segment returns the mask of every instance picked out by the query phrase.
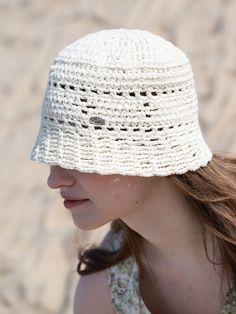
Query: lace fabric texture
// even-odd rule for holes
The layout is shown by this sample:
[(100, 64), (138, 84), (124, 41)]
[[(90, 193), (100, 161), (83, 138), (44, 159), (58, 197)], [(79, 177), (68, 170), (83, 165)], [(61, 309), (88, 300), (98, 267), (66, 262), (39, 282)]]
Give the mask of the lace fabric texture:
[[(122, 262), (111, 267), (106, 269), (107, 279), (112, 305), (117, 314), (151, 314), (141, 297), (139, 297), (138, 287), (138, 266), (133, 255), (122, 261)], [(230, 283), (230, 287), (226, 296), (226, 301), (220, 313), (215, 314), (236, 314), (236, 287), (234, 283)], [(122, 234), (118, 233), (114, 234), (111, 233), (107, 235), (107, 240), (104, 246), (111, 250), (117, 250), (121, 243), (122, 238)]]

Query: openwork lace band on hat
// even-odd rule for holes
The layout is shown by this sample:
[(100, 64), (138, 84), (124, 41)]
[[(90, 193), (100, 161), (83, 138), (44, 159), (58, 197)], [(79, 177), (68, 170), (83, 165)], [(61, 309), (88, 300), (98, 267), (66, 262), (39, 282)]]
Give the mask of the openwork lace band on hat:
[(185, 53), (170, 42), (161, 37), (144, 30), (120, 28), (116, 29), (102, 30), (87, 35), (66, 46), (59, 52), (50, 68), (47, 87), (42, 108), (40, 129), (31, 154), (31, 159), (37, 161), (85, 172), (95, 172), (101, 174), (113, 174), (151, 176), (155, 175), (164, 176), (172, 174), (179, 174), (205, 166), (212, 157), (212, 153), (203, 138), (198, 119), (198, 103), (191, 64)]

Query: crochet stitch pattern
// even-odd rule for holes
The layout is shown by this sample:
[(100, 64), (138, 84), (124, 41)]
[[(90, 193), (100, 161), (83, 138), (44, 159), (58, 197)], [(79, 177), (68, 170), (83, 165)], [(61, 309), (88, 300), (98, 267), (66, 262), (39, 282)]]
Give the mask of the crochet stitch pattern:
[(149, 176), (157, 175), (162, 176), (173, 174), (179, 174), (205, 166), (212, 157), (212, 153), (202, 135), (198, 118), (198, 101), (195, 89), (192, 67), (186, 54), (170, 42), (161, 37), (144, 30), (119, 28), (99, 31), (85, 36), (64, 47), (58, 54), (50, 68), (47, 87), (44, 98), (41, 116), (41, 124), (37, 139), (31, 154), (31, 159), (37, 161), (85, 172), (94, 172), (102, 174), (113, 174)]

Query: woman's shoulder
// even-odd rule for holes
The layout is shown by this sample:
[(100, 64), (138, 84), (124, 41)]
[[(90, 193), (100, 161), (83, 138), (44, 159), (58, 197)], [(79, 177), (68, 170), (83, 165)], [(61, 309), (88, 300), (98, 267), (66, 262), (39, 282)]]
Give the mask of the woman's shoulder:
[[(107, 282), (107, 270), (106, 269), (86, 275), (80, 276), (79, 280), (76, 287), (74, 298), (74, 314), (88, 314), (92, 313), (109, 314), (114, 314), (115, 312), (112, 305), (111, 300), (109, 289)], [(105, 235), (99, 247), (100, 248), (113, 251), (117, 249), (121, 243), (121, 234), (115, 234), (110, 231)]]
[(73, 307), (74, 305), (73, 314), (89, 314), (93, 313), (104, 314), (115, 314), (111, 301), (107, 284), (106, 270), (101, 270), (90, 274), (81, 276), (76, 287), (74, 298), (74, 302)]
[[(82, 314), (95, 313), (108, 314), (121, 313), (121, 299), (126, 312), (127, 306), (124, 301), (124, 296), (128, 297), (127, 289), (131, 295), (129, 299), (133, 302), (132, 285), (132, 269), (134, 265), (132, 257), (123, 260), (117, 264), (103, 270), (87, 275), (81, 276), (78, 282), (75, 293), (74, 302), (74, 314)], [(116, 251), (120, 246), (122, 242), (123, 234), (122, 232), (114, 232), (111, 229), (105, 236), (98, 248), (100, 248), (112, 251)], [(132, 312), (135, 308), (130, 302), (130, 314), (136, 312)]]

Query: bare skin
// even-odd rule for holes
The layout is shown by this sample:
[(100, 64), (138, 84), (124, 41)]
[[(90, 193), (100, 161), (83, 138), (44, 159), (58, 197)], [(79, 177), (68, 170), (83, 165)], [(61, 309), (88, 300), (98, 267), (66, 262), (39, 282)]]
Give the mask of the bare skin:
[[(220, 313), (223, 301), (220, 297), (220, 277), (205, 255), (201, 234), (201, 224), (195, 212), (169, 183), (166, 177), (148, 177), (113, 175), (103, 175), (95, 173), (83, 173), (76, 170), (65, 169), (58, 166), (50, 166), (50, 173), (47, 183), (50, 188), (60, 190), (61, 194), (69, 196), (74, 199), (83, 198), (90, 200), (72, 211), (72, 217), (76, 226), (83, 230), (90, 230), (95, 229), (117, 218), (121, 219), (132, 229), (139, 233), (142, 237), (143, 256), (142, 258), (146, 271), (141, 284), (142, 297), (147, 306), (152, 313), (178, 314), (182, 313), (189, 314), (201, 313), (208, 314)], [(149, 276), (150, 270), (155, 281), (161, 288), (155, 287), (155, 291)], [(208, 236), (208, 245), (212, 246), (211, 238)]]
[[(167, 314), (180, 314), (184, 313), (189, 314), (205, 313), (208, 314), (221, 313), (222, 308), (225, 300), (225, 294), (222, 298), (220, 287), (221, 287), (220, 267), (216, 267), (218, 273), (204, 255), (205, 254), (199, 255), (199, 259), (189, 256), (184, 257), (176, 256), (174, 265), (168, 263), (166, 264), (162, 264), (157, 262), (150, 265), (150, 262), (147, 262), (146, 258), (142, 255), (143, 264), (145, 271), (140, 284), (141, 288), (141, 294), (144, 301), (151, 313), (156, 314), (164, 313)], [(227, 290), (227, 283), (224, 281), (224, 295)]]

